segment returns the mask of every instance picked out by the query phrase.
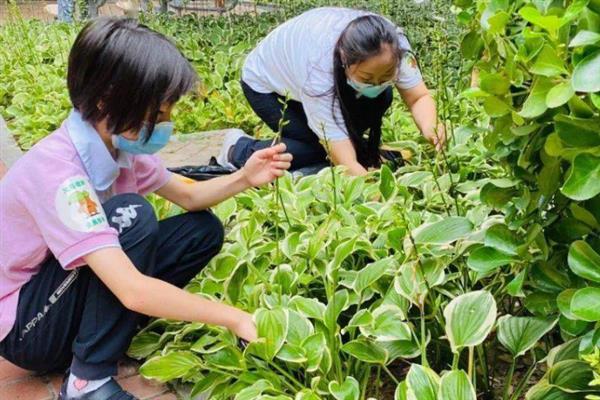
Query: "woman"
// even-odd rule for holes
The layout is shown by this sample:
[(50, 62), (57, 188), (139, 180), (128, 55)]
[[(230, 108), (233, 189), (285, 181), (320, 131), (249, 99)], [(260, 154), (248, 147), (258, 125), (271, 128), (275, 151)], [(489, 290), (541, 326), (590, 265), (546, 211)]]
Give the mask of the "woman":
[[(422, 80), (416, 61), (404, 34), (385, 18), (363, 11), (341, 8), (317, 8), (304, 13), (284, 23), (269, 34), (248, 56), (242, 71), (242, 87), (246, 97), (255, 112), (272, 130), (277, 132), (286, 100), (282, 139), (293, 156), (292, 169), (298, 169), (326, 161), (326, 146), (335, 165), (345, 165), (351, 175), (365, 175), (369, 167), (379, 167), (382, 117), (391, 104), (394, 85), (410, 109), (417, 125), (423, 135), (439, 149), (444, 145), (445, 135), (443, 128), (437, 124), (435, 104)], [(270, 146), (273, 141), (255, 140), (239, 131), (228, 135), (218, 159), (220, 164), (235, 168), (243, 166), (255, 151)]]
[[(71, 366), (60, 391), (60, 399), (117, 400), (134, 399), (110, 377), (117, 373), (117, 363), (128, 347), (137, 327), (149, 316), (222, 325), (246, 341), (255, 340), (257, 333), (250, 314), (229, 306), (204, 299), (180, 289), (221, 249), (224, 232), (221, 224), (208, 208), (248, 188), (263, 185), (281, 176), (290, 165), (291, 157), (283, 144), (254, 153), (240, 171), (228, 176), (197, 184), (167, 171), (153, 153), (166, 145), (172, 132), (171, 111), (178, 99), (195, 85), (197, 75), (184, 57), (168, 39), (131, 19), (100, 19), (86, 25), (77, 38), (70, 53), (67, 80), (70, 97), (74, 110), (59, 129), (38, 143), (19, 160), (0, 182), (0, 355), (18, 366), (31, 370), (46, 371)], [(190, 212), (158, 222), (151, 206), (143, 196), (152, 191)]]

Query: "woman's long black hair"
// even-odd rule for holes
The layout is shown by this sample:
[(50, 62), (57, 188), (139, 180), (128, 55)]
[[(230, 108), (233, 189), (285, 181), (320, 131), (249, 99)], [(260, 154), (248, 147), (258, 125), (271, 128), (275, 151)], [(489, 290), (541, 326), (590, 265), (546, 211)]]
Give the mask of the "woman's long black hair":
[[(389, 45), (392, 51), (396, 53), (399, 66), (407, 51), (400, 48), (399, 37), (399, 30), (389, 21), (379, 15), (366, 15), (358, 18), (349, 23), (340, 36), (334, 48), (333, 59), (333, 74), (334, 82), (333, 91), (332, 112), (338, 125), (342, 122), (337, 120), (335, 110), (336, 102), (339, 103), (347, 132), (356, 152), (358, 161), (366, 168), (381, 166), (379, 148), (381, 140), (382, 119), (380, 114), (371, 112), (365, 112), (364, 103), (373, 99), (357, 98), (356, 91), (347, 84), (346, 67), (363, 61), (380, 53), (383, 45)], [(359, 126), (366, 127), (369, 135), (365, 137), (366, 131), (359, 128)]]

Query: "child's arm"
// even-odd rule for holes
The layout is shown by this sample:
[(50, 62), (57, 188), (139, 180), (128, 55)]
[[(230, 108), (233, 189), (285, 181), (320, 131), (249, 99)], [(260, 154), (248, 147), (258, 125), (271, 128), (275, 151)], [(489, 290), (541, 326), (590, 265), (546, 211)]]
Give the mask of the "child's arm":
[(255, 327), (250, 314), (236, 308), (220, 303), (207, 300), (199, 296), (187, 292), (175, 286), (161, 280), (147, 276), (138, 271), (124, 252), (119, 248), (104, 248), (84, 256), (85, 261), (93, 271), (126, 308), (139, 313), (155, 317), (204, 323), (223, 326), (231, 330), (239, 337), (247, 341), (255, 340), (257, 336)]
[(279, 144), (272, 147), (255, 152), (250, 158), (242, 169), (232, 174), (207, 181), (201, 182), (186, 183), (181, 176), (175, 175), (162, 187), (155, 192), (160, 196), (190, 211), (203, 210), (215, 205), (251, 187), (257, 187), (273, 181), (282, 175), (290, 167), (292, 158), (291, 154), (285, 153), (285, 144)]

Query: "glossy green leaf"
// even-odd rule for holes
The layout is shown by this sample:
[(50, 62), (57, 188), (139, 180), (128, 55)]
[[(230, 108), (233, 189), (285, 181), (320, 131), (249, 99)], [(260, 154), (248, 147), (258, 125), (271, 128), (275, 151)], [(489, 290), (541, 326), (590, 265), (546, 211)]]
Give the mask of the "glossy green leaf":
[(434, 244), (439, 245), (448, 244), (468, 236), (473, 230), (473, 224), (467, 219), (463, 217), (449, 217), (437, 222), (423, 225), (413, 231), (413, 235), (414, 239), (417, 244)]
[(600, 193), (600, 158), (584, 153), (575, 157), (568, 176), (561, 190), (569, 198), (580, 201), (590, 199)]
[(279, 352), (277, 353), (276, 358), (283, 361), (293, 363), (299, 364), (304, 363), (308, 361), (304, 348), (299, 345), (284, 343)]
[(485, 247), (480, 247), (471, 252), (467, 260), (467, 264), (469, 268), (481, 274), (487, 274), (494, 271), (500, 267), (510, 264), (510, 263), (516, 260), (513, 256), (504, 253), (491, 247), (483, 246)]
[(593, 378), (592, 370), (588, 364), (579, 360), (566, 360), (557, 363), (552, 367), (548, 373), (548, 379), (549, 383), (567, 391), (585, 391), (589, 390), (589, 383)]
[(557, 85), (550, 90), (547, 95), (546, 100), (546, 105), (550, 108), (556, 108), (566, 104), (569, 100), (575, 93), (570, 81), (566, 82), (563, 82)]
[(388, 271), (395, 271), (397, 268), (397, 262), (393, 258), (389, 257), (384, 259), (368, 264), (358, 272), (353, 283), (353, 288), (355, 292), (359, 294), (379, 279)]
[(439, 390), (440, 380), (439, 376), (434, 371), (427, 367), (416, 364), (412, 364), (407, 375), (406, 381), (407, 383), (407, 396), (408, 400), (437, 400), (437, 394)]
[(574, 37), (569, 44), (569, 47), (577, 47), (593, 45), (599, 43), (600, 43), (600, 34), (592, 31), (581, 30)]
[(325, 324), (329, 330), (334, 331), (336, 326), (337, 320), (340, 314), (348, 305), (348, 300), (349, 296), (347, 290), (343, 289), (335, 293), (334, 297), (330, 300), (326, 308), (324, 320)]
[(164, 382), (185, 376), (187, 374), (191, 371), (201, 366), (201, 361), (197, 356), (190, 352), (186, 351), (177, 351), (175, 352), (171, 352), (165, 355), (152, 358), (147, 361), (140, 367), (139, 371), (141, 375), (147, 378), (154, 379)]
[(489, 96), (484, 99), (483, 106), (487, 114), (493, 117), (500, 117), (510, 113), (511, 109), (509, 105), (505, 102), (499, 98), (495, 96)]
[(578, 289), (566, 289), (559, 294), (556, 299), (557, 305), (562, 315), (573, 320), (578, 318), (571, 313), (571, 301), (573, 297), (577, 290)]
[(288, 320), (289, 316), (287, 310), (279, 308), (271, 310), (265, 309), (260, 309), (255, 312), (254, 319), (257, 329), (258, 335), (261, 341), (257, 343), (261, 352), (261, 356), (268, 360), (272, 360), (282, 347), (287, 335), (288, 327)]
[(361, 339), (357, 339), (344, 344), (341, 348), (343, 352), (349, 354), (357, 359), (368, 363), (381, 364), (385, 364), (387, 361), (388, 355), (386, 350), (372, 341)]
[(518, 247), (522, 244), (516, 234), (503, 224), (495, 224), (487, 229), (484, 240), (485, 245), (496, 249), (506, 254), (513, 255), (518, 255)]
[(587, 288), (579, 289), (573, 296), (571, 300), (571, 313), (578, 318), (585, 321), (600, 321), (600, 288), (589, 287)]
[(522, 8), (519, 13), (525, 20), (548, 31), (552, 36), (557, 37), (557, 32), (560, 27), (562, 23), (559, 17), (555, 15), (544, 16), (540, 13), (538, 9), (529, 5)]
[(549, 92), (554, 86), (551, 80), (545, 77), (539, 77), (534, 83), (533, 87), (529, 96), (523, 105), (519, 115), (525, 118), (535, 118), (543, 114), (548, 108), (546, 101), (547, 96)]
[(327, 349), (326, 341), (325, 337), (322, 332), (318, 332), (308, 337), (303, 341), (302, 346), (307, 357), (307, 371), (312, 372), (316, 371), (319, 367), (323, 358), (325, 353), (324, 349)]
[(600, 91), (600, 51), (596, 51), (585, 58), (575, 66), (572, 79), (572, 84), (575, 91), (589, 93)]
[(481, 89), (488, 93), (496, 95), (502, 95), (506, 94), (509, 90), (510, 86), (510, 82), (503, 74), (499, 73), (494, 73), (490, 74), (482, 74), (480, 81), (480, 85)]
[(600, 282), (600, 256), (586, 241), (581, 240), (571, 243), (568, 255), (568, 263), (570, 268), (576, 275), (595, 282)]
[(513, 197), (517, 195), (515, 188), (511, 187), (500, 187), (491, 182), (485, 184), (481, 189), (480, 193), (480, 197), (483, 203), (495, 208), (500, 209), (506, 205)]
[(564, 62), (562, 58), (558, 56), (555, 49), (549, 45), (545, 45), (542, 49), (533, 65), (530, 67), (529, 71), (534, 74), (549, 77), (553, 77), (567, 72), (564, 66)]
[(295, 398), (293, 399), (296, 400), (321, 400), (321, 397), (313, 391), (308, 389), (303, 389), (303, 390), (297, 393)]
[(438, 396), (438, 400), (477, 400), (475, 390), (469, 378), (465, 372), (461, 370), (454, 370), (442, 376), (440, 382), (440, 386)]
[(600, 145), (600, 134), (597, 128), (600, 123), (600, 119), (582, 118), (578, 118), (559, 113), (555, 118), (555, 129), (563, 143), (569, 146), (576, 147), (592, 147)]
[(358, 381), (352, 376), (348, 376), (345, 381), (341, 384), (336, 381), (331, 381), (329, 384), (329, 391), (333, 397), (337, 400), (358, 400), (360, 396), (360, 392), (359, 385)]
[(132, 341), (127, 352), (127, 356), (134, 358), (139, 359), (147, 357), (160, 348), (160, 335), (154, 332), (142, 332), (135, 337)]
[(399, 340), (404, 341), (411, 341), (412, 337), (412, 333), (409, 325), (402, 320), (403, 316), (401, 310), (394, 306), (379, 306), (372, 314), (372, 320), (371, 324), (362, 326), (361, 331), (366, 335), (374, 337), (376, 341), (395, 341)]
[(264, 379), (260, 379), (248, 387), (244, 388), (235, 395), (234, 400), (254, 400), (258, 398), (265, 391), (273, 388), (273, 384), (267, 380)]
[(555, 318), (523, 317), (518, 317), (506, 315), (498, 319), (498, 339), (511, 353), (515, 358), (524, 355), (530, 349), (547, 333), (554, 327), (557, 321)]
[(396, 183), (395, 178), (392, 172), (388, 166), (384, 164), (380, 170), (380, 183), (379, 188), (382, 195), (385, 200), (390, 199), (394, 193), (396, 187)]
[(446, 335), (452, 347), (452, 351), (456, 353), (465, 347), (475, 346), (483, 342), (486, 338), (494, 325), (496, 318), (497, 308), (496, 303), (492, 295), (486, 291), (474, 291), (459, 296), (455, 298), (448, 304), (444, 310), (444, 314), (446, 325)]
[(289, 306), (309, 318), (318, 319), (323, 319), (326, 310), (326, 306), (317, 300), (312, 298), (307, 298), (299, 296), (294, 296), (291, 300)]
[(516, 275), (512, 281), (510, 281), (506, 288), (507, 293), (515, 297), (523, 297), (525, 296), (522, 289), (524, 284), (527, 271), (524, 269)]
[(551, 314), (557, 311), (556, 298), (556, 294), (552, 293), (548, 293), (540, 291), (535, 291), (528, 294), (525, 298), (525, 307), (533, 314), (537, 316), (546, 316)]
[(304, 339), (314, 333), (314, 328), (312, 324), (307, 317), (298, 312), (292, 310), (288, 310), (289, 316), (288, 321), (288, 328), (286, 340), (289, 344), (300, 345)]
[(403, 380), (397, 387), (395, 391), (394, 398), (394, 400), (408, 400), (408, 389), (407, 382)]
[(245, 362), (242, 354), (237, 348), (235, 349), (231, 347), (225, 347), (215, 352), (204, 355), (204, 361), (220, 369), (225, 370), (243, 370), (245, 367)]

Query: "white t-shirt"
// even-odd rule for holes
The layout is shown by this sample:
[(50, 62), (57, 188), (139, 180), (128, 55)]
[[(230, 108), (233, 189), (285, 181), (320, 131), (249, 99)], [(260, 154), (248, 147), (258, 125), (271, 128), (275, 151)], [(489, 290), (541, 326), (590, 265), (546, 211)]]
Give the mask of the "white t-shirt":
[[(328, 140), (333, 141), (347, 139), (348, 135), (344, 124), (335, 121), (344, 121), (338, 101), (334, 109), (335, 119), (331, 107), (333, 98), (330, 92), (333, 85), (333, 56), (334, 48), (341, 34), (350, 22), (359, 17), (370, 13), (363, 11), (344, 8), (325, 7), (310, 10), (284, 23), (269, 33), (247, 57), (242, 72), (242, 80), (256, 91), (262, 93), (276, 93), (302, 103), (310, 128), (323, 140), (325, 135)], [(404, 57), (398, 72), (396, 85), (401, 89), (411, 89), (422, 81), (421, 74), (412, 57)], [(400, 44), (403, 49), (410, 50), (410, 45), (404, 35), (400, 35)]]

